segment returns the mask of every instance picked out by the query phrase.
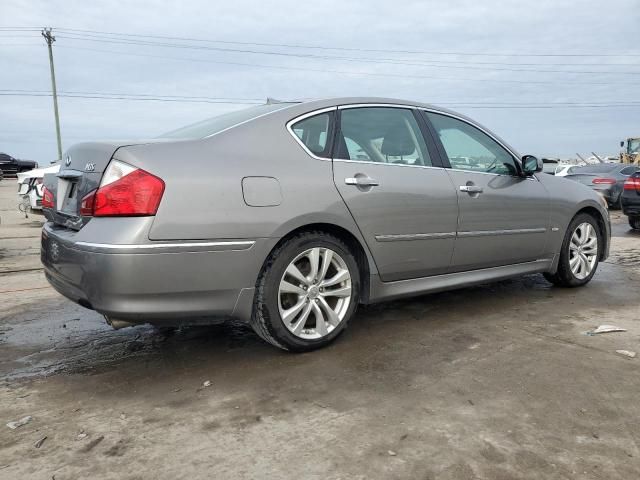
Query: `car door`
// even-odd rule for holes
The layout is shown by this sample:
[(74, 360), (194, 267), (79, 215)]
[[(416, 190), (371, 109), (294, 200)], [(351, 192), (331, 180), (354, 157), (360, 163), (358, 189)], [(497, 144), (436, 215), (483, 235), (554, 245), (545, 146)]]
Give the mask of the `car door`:
[(450, 166), (447, 170), (457, 192), (459, 207), (459, 218), (451, 271), (463, 271), (538, 260), (543, 256), (548, 235), (550, 212), (550, 201), (547, 191), (537, 177), (521, 177), (519, 161), (503, 144), (478, 127), (462, 119), (436, 112), (425, 112), (441, 154)]
[(394, 281), (443, 273), (448, 270), (453, 251), (458, 211), (456, 192), (447, 173), (441, 164), (432, 140), (423, 136), (424, 121), (412, 107), (347, 105), (338, 108), (338, 123), (333, 152), (334, 183), (362, 233), (376, 263), (382, 281)]

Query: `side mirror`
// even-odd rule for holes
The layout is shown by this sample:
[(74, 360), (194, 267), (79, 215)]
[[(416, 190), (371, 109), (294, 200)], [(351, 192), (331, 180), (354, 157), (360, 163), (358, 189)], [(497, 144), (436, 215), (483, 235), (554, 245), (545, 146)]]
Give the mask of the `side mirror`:
[(624, 143), (626, 143), (624, 141), (620, 141), (620, 147), (624, 147)]
[(522, 167), (524, 176), (531, 176), (538, 172), (543, 171), (543, 164), (542, 160), (532, 155), (526, 155), (522, 157)]

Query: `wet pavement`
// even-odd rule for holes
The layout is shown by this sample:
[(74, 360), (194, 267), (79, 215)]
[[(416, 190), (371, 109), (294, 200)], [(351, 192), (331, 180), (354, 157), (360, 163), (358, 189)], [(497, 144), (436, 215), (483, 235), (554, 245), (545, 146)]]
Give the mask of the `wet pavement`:
[[(638, 373), (639, 358), (624, 357), (615, 350), (640, 351), (640, 235), (629, 230), (625, 217), (614, 212), (612, 255), (587, 287), (572, 290), (552, 288), (540, 275), (361, 308), (347, 331), (329, 348), (299, 356), (281, 352), (260, 341), (246, 325), (231, 322), (204, 327), (185, 327), (172, 331), (143, 326), (114, 331), (95, 313), (69, 302), (48, 286), (39, 267), (39, 219), (21, 217), (13, 209), (15, 185), (0, 181), (0, 478), (213, 478), (418, 478), (422, 479), (511, 478), (640, 478), (640, 377)], [(590, 337), (584, 333), (602, 323), (625, 327), (628, 331)], [(4, 423), (31, 415), (29, 424), (10, 431)], [(47, 436), (38, 449), (34, 444)]]

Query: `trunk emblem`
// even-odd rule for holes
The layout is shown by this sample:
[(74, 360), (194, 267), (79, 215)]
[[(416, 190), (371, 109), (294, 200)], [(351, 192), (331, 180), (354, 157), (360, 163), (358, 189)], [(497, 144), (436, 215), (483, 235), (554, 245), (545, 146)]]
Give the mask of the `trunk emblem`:
[(67, 155), (65, 161), (65, 166), (70, 166), (71, 162), (71, 158), (70, 155)]
[(85, 171), (92, 172), (95, 170), (95, 164), (90, 162), (85, 165)]

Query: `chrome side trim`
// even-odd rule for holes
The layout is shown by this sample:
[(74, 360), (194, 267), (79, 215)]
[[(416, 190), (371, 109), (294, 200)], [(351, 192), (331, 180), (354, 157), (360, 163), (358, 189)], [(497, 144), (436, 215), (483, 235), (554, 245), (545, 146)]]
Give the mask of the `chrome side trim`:
[(253, 241), (226, 241), (204, 242), (182, 242), (139, 244), (114, 244), (96, 243), (79, 241), (74, 243), (74, 247), (87, 251), (107, 253), (169, 253), (188, 252), (229, 251), (248, 250), (257, 242)]
[(457, 237), (475, 237), (488, 236), (511, 235), (517, 234), (540, 233), (545, 233), (547, 229), (543, 227), (541, 228), (515, 229), (503, 230), (479, 231), (462, 231), (457, 233)]
[(337, 106), (332, 106), (312, 111), (296, 117), (286, 123), (286, 128), (291, 135), (294, 139), (305, 151), (308, 155), (315, 159), (320, 160), (327, 161), (331, 161), (331, 158), (321, 157), (316, 155), (308, 149), (306, 145), (302, 141), (295, 133), (292, 128), (293, 124), (310, 117), (324, 113), (333, 111), (337, 110)]
[(339, 105), (338, 108), (340, 110), (353, 108), (374, 107), (402, 108), (406, 109), (410, 109), (414, 110), (420, 107), (413, 105), (402, 104), (388, 103), (360, 103), (358, 104), (347, 104)]
[(375, 237), (376, 241), (381, 242), (405, 241), (422, 240), (453, 238), (456, 236), (456, 232), (443, 232), (441, 233), (430, 233), (408, 234), (384, 235), (376, 235)]
[(444, 167), (429, 166), (419, 165), (398, 164), (392, 163), (379, 162), (359, 160), (344, 159), (334, 158), (333, 161), (336, 162), (352, 163), (363, 164), (367, 164), (383, 166), (402, 167), (416, 168), (427, 169), (437, 169), (442, 170), (446, 168)]

